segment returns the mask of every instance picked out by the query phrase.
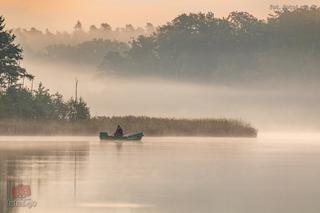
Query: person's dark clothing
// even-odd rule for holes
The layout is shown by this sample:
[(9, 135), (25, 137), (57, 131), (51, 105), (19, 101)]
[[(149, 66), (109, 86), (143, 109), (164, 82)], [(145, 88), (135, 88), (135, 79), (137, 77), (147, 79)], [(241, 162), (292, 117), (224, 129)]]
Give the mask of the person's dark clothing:
[(122, 137), (123, 135), (123, 131), (121, 127), (120, 126), (119, 124), (116, 131), (114, 134), (114, 136), (118, 137)]

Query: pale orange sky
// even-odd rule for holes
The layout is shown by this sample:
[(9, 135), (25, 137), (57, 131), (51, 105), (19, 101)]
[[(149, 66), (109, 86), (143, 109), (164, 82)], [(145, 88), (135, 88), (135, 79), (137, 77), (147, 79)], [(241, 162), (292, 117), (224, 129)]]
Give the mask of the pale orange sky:
[(271, 4), (278, 5), (288, 4), (293, 5), (313, 4), (320, 5), (320, 0), (223, 0), (130, 0), (0, 0), (0, 14), (5, 16), (7, 20), (7, 26), (11, 28), (18, 27), (28, 28), (35, 27), (43, 30), (47, 28), (53, 31), (57, 30), (62, 31), (71, 31), (76, 21), (80, 20), (86, 29), (92, 24), (98, 25), (102, 22), (107, 22), (114, 27), (123, 26), (128, 23), (138, 26), (144, 26), (146, 22), (151, 22), (157, 25), (165, 23), (173, 18), (178, 14), (186, 12), (203, 12), (212, 11), (218, 16), (225, 16), (230, 12), (236, 10), (248, 11), (259, 17), (266, 17), (270, 12), (269, 7)]

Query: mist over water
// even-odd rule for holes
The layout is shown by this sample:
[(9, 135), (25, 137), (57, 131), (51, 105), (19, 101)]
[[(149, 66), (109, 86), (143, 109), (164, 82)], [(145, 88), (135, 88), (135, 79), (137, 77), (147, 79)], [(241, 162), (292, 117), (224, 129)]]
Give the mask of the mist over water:
[[(319, 96), (316, 92), (317, 86), (305, 84), (274, 82), (266, 86), (257, 82), (253, 85), (246, 86), (203, 84), (153, 78), (133, 78), (117, 77), (97, 71), (95, 67), (91, 66), (50, 63), (30, 59), (26, 59), (23, 64), (30, 72), (36, 76), (34, 88), (40, 81), (53, 92), (60, 92), (67, 98), (74, 96), (74, 82), (76, 77), (79, 81), (79, 94), (88, 102), (93, 116), (132, 115), (139, 115), (184, 118), (205, 118), (220, 117), (241, 119), (250, 122), (261, 131), (318, 131), (320, 116), (318, 112), (320, 105)], [(26, 81), (26, 85), (31, 84)]]

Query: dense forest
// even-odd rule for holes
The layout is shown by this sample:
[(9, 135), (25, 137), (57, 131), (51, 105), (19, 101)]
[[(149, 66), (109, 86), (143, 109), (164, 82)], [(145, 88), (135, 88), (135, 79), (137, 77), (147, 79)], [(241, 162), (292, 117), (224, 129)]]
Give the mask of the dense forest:
[(316, 6), (305, 6), (296, 8), (284, 8), (276, 11), (266, 20), (261, 20), (246, 12), (232, 12), (225, 18), (216, 18), (213, 13), (183, 14), (164, 25), (159, 27), (153, 35), (142, 35), (132, 41), (130, 50), (125, 53), (113, 51), (107, 53), (100, 67), (106, 71), (112, 71), (121, 75), (145, 75), (164, 76), (170, 78), (200, 80), (220, 82), (233, 82), (242, 83), (272, 79), (281, 80), (310, 80), (319, 78), (320, 36), (320, 8)]
[[(25, 48), (43, 46), (35, 52), (37, 57), (52, 62), (64, 61), (76, 64), (85, 63), (99, 68), (99, 70), (110, 75), (125, 76), (154, 76), (181, 80), (204, 81), (225, 84), (229, 83), (236, 84), (259, 83), (272, 80), (290, 82), (314, 82), (319, 76), (318, 68), (320, 64), (319, 57), (320, 36), (318, 36), (320, 27), (320, 8), (315, 6), (277, 8), (266, 20), (262, 20), (246, 12), (232, 12), (226, 17), (219, 18), (212, 13), (198, 13), (182, 14), (166, 24), (156, 27), (149, 23), (145, 28), (135, 28), (129, 24), (124, 28), (112, 30), (110, 25), (104, 23), (99, 27), (91, 26), (89, 31), (85, 31), (81, 23), (77, 23), (72, 33), (58, 33), (42, 32), (36, 29), (26, 30), (16, 29), (17, 36)], [(124, 40), (122, 35), (129, 35)]]

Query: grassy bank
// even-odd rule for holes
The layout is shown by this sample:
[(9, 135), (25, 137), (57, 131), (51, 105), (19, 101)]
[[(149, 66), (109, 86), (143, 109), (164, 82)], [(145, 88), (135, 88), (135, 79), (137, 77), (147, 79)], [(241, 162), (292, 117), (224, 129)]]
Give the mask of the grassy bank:
[(71, 121), (43, 120), (0, 120), (0, 135), (82, 135), (95, 136), (101, 131), (106, 131), (112, 134), (119, 123), (126, 133), (130, 133), (139, 131), (143, 131), (146, 136), (206, 136), (229, 137), (257, 137), (257, 130), (247, 123), (238, 120), (228, 119), (178, 119), (160, 118), (142, 117), (126, 116), (124, 117), (98, 117), (88, 120), (72, 122)]

